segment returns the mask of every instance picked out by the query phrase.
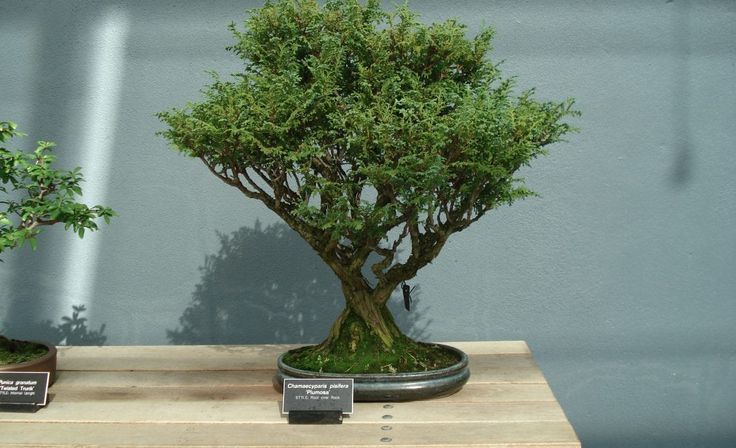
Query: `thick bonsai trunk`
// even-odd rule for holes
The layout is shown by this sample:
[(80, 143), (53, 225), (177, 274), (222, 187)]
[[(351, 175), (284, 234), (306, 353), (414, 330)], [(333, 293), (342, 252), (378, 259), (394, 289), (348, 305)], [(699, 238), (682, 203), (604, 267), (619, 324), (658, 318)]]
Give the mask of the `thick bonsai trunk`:
[(346, 307), (334, 323), (327, 338), (319, 345), (302, 347), (288, 352), (283, 359), (284, 364), (300, 369), (316, 372), (352, 373), (388, 373), (424, 371), (447, 367), (457, 362), (457, 355), (436, 345), (417, 342), (401, 333), (386, 305), (390, 293), (368, 292), (368, 288), (355, 289), (344, 285), (343, 289), (346, 300)]
[(386, 301), (371, 294), (366, 291), (353, 289), (343, 284), (343, 290), (346, 301), (346, 307), (334, 323), (327, 338), (319, 346), (321, 351), (330, 352), (347, 348), (351, 352), (355, 352), (360, 347), (368, 346), (384, 350), (390, 350), (397, 338), (404, 337), (394, 320), (386, 305)]

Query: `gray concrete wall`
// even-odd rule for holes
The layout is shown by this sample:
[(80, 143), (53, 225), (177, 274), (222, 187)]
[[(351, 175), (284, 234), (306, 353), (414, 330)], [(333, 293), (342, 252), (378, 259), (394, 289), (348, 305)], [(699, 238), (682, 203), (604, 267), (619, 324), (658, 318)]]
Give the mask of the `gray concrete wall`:
[[(736, 1), (422, 1), (410, 2), (428, 22), (455, 16), (469, 25), (471, 33), (484, 23), (496, 26), (495, 58), (505, 60), (504, 72), (518, 76), (520, 87), (537, 86), (541, 98), (575, 97), (584, 116), (576, 122), (582, 131), (524, 172), (529, 185), (544, 195), (497, 211), (452, 239), (437, 261), (419, 273), (419, 310), (408, 315), (396, 308), (403, 326), (418, 336), (436, 340), (526, 339), (586, 447), (736, 447), (736, 329), (736, 179)], [(79, 242), (55, 228), (42, 236), (38, 251), (22, 250), (6, 255), (0, 267), (0, 326), (14, 336), (113, 344), (308, 342), (320, 340), (340, 306), (339, 287), (307, 247), (269, 211), (213, 178), (203, 166), (168, 149), (155, 132), (163, 128), (153, 113), (196, 99), (210, 69), (226, 74), (238, 71), (239, 61), (223, 49), (231, 42), (226, 25), (260, 2), (130, 1), (109, 2), (0, 0), (0, 119), (13, 119), (31, 136), (22, 141), (27, 148), (38, 138), (57, 141), (62, 164), (85, 166), (87, 200), (108, 204), (120, 213), (112, 226)], [(86, 339), (72, 336), (60, 318), (71, 316), (74, 305), (86, 305)]]

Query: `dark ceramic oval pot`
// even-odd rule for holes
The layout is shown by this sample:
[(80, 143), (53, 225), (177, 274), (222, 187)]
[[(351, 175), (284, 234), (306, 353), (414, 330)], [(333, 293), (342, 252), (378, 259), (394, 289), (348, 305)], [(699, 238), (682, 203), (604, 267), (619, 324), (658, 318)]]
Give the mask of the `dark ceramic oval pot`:
[(273, 379), (274, 387), (281, 393), (284, 379), (299, 378), (319, 379), (324, 378), (352, 378), (354, 382), (354, 400), (367, 402), (372, 401), (408, 401), (440, 397), (452, 394), (460, 390), (469, 378), (470, 374), (467, 355), (459, 349), (441, 344), (436, 344), (456, 354), (458, 358), (458, 362), (450, 367), (422, 372), (413, 372), (390, 374), (385, 373), (371, 374), (352, 374), (322, 373), (297, 369), (287, 365), (283, 361), (284, 354), (278, 357), (277, 364), (278, 370)]
[(46, 354), (36, 359), (24, 362), (0, 366), (0, 371), (31, 372), (49, 372), (49, 386), (54, 383), (56, 375), (57, 357), (57, 350), (55, 346), (43, 342), (31, 341), (31, 342), (45, 346), (48, 350)]

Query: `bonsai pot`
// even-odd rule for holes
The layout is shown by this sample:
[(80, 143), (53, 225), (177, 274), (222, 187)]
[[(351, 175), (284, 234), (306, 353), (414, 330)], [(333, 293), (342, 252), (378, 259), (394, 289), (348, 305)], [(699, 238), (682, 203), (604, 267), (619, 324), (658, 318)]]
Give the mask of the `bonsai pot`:
[(458, 362), (448, 367), (441, 369), (417, 372), (393, 373), (358, 374), (325, 373), (296, 369), (283, 362), (283, 353), (277, 360), (278, 371), (273, 378), (274, 387), (279, 391), (283, 391), (283, 380), (295, 378), (319, 379), (324, 378), (345, 378), (354, 380), (354, 400), (368, 402), (390, 401), (395, 402), (435, 398), (452, 394), (460, 390), (467, 381), (470, 375), (467, 354), (453, 347), (442, 345), (445, 349), (454, 353), (458, 357)]
[(0, 372), (4, 371), (25, 372), (49, 372), (49, 387), (54, 383), (56, 374), (57, 356), (57, 350), (55, 346), (43, 342), (29, 341), (37, 344), (42, 345), (48, 349), (47, 353), (35, 359), (26, 362), (3, 365), (0, 365)]

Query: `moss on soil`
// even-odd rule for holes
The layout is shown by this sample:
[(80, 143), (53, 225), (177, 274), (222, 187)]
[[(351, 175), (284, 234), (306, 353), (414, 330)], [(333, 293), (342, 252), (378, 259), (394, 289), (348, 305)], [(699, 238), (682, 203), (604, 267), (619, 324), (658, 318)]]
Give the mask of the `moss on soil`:
[(20, 363), (36, 359), (48, 353), (48, 349), (44, 345), (26, 341), (13, 340), (0, 336), (0, 366)]
[(361, 374), (366, 373), (393, 373), (416, 372), (441, 369), (455, 364), (460, 360), (455, 353), (439, 345), (418, 342), (398, 332), (390, 348), (386, 347), (361, 319), (350, 313), (342, 323), (338, 338), (327, 346), (323, 344), (298, 348), (287, 352), (282, 361), (293, 368), (317, 372)]

